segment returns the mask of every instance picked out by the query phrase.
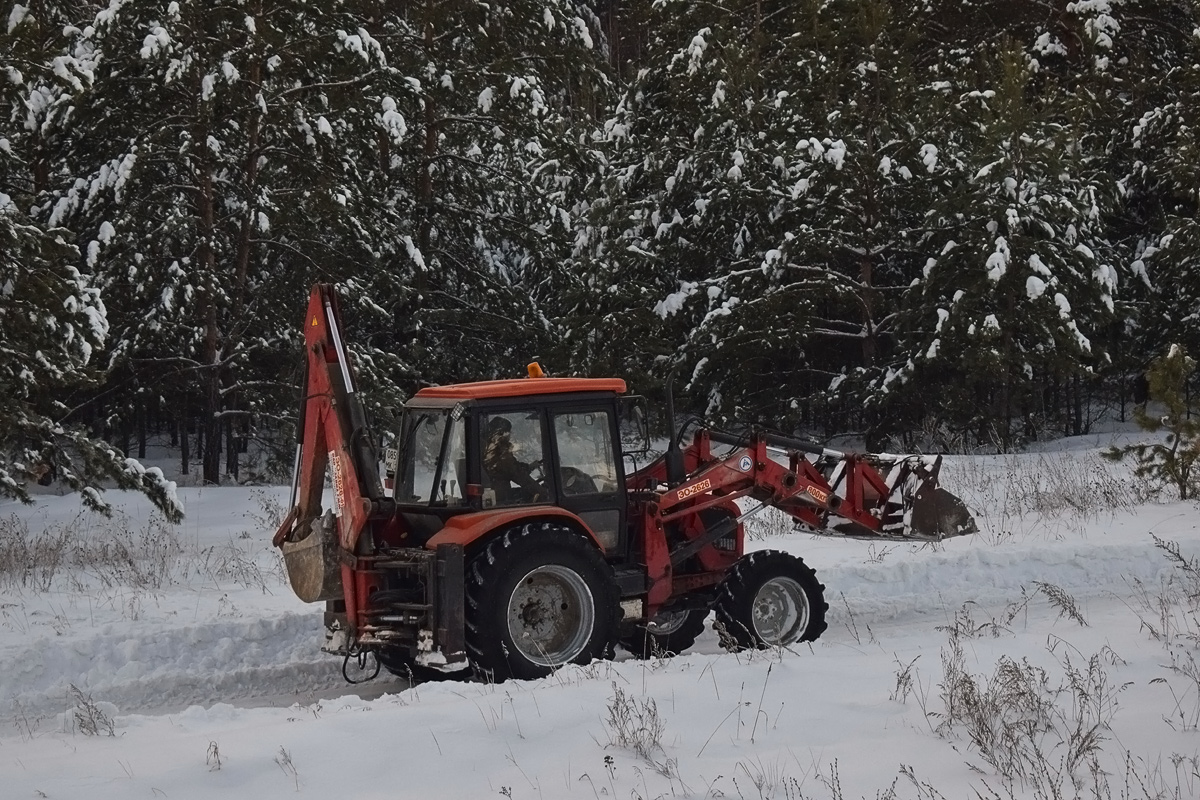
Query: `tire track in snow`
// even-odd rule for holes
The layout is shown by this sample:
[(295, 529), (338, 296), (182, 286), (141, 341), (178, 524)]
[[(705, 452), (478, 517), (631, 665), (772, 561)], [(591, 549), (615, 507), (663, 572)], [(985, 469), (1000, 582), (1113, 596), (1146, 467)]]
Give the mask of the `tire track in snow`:
[(307, 613), (216, 621), (175, 627), (152, 625), (143, 630), (109, 627), (89, 636), (53, 637), (40, 636), (0, 654), (0, 716), (43, 715), (71, 708), (69, 692), (71, 684), (98, 700), (113, 703), (124, 713), (270, 694), (278, 695), (325, 688), (342, 683), (339, 660), (321, 652), (320, 615)]
[[(141, 629), (125, 626), (102, 628), (91, 635), (62, 637), (40, 636), (0, 652), (0, 717), (54, 714), (70, 708), (69, 687), (73, 684), (97, 700), (113, 703), (123, 713), (184, 708), (188, 705), (227, 702), (257, 705), (354, 691), (341, 680), (341, 660), (321, 652), (320, 615), (315, 612), (270, 612), (272, 616), (242, 617), (174, 627), (155, 624)], [(967, 546), (950, 545), (938, 552), (896, 553), (879, 562), (822, 563), (821, 552), (810, 559), (826, 589), (830, 623), (845, 623), (851, 612), (859, 622), (927, 625), (951, 618), (958, 607), (971, 600), (984, 607), (1000, 607), (1035, 589), (1034, 581), (1055, 584), (1077, 599), (1133, 594), (1135, 580), (1154, 588), (1170, 573), (1170, 566), (1153, 543), (1121, 544), (1052, 542), (1033, 545)], [(762, 541), (762, 546), (803, 550), (804, 542)], [(393, 684), (376, 681), (362, 690), (373, 695)], [(844, 549), (824, 551), (844, 558)], [(242, 614), (255, 614), (253, 607), (242, 606)]]

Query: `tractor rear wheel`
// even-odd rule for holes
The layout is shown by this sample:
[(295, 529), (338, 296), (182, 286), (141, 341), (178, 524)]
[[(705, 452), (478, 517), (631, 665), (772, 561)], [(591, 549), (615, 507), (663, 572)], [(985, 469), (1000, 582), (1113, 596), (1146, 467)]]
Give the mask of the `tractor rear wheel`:
[(787, 646), (797, 642), (816, 640), (827, 627), (825, 616), (828, 606), (824, 599), (824, 587), (817, 579), (815, 572), (800, 559), (784, 552), (767, 550), (747, 554), (736, 562), (722, 584), (715, 607), (718, 620), (722, 625), (729, 640), (726, 644), (736, 649)]
[(495, 538), (469, 562), (466, 573), (466, 651), (478, 675), (489, 680), (541, 678), (565, 663), (585, 663), (610, 655), (620, 609), (618, 592), (612, 571), (595, 544), (570, 527), (548, 523), (530, 523), (508, 529)]
[(620, 641), (623, 647), (637, 658), (649, 658), (655, 656), (668, 656), (677, 655), (692, 646), (703, 631), (708, 613), (708, 609), (684, 609), (681, 610), (661, 612), (650, 622), (639, 626), (631, 633), (622, 637)]

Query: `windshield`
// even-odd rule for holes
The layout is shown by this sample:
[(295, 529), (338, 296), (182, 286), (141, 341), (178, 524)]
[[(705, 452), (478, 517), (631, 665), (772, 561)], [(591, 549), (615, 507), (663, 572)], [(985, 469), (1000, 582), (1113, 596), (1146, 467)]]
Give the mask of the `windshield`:
[(461, 414), (454, 414), (451, 409), (411, 409), (406, 412), (403, 422), (398, 483), (394, 497), (398, 503), (417, 504), (457, 505), (462, 503), (466, 459), (464, 421)]

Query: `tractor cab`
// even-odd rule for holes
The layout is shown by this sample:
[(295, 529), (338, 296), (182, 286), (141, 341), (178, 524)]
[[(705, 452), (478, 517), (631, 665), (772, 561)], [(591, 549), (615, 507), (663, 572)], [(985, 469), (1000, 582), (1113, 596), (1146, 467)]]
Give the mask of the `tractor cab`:
[(625, 384), (623, 380), (537, 377), (424, 388), (406, 405), (396, 446), (388, 455), (385, 472), (393, 487), (392, 496), (405, 528), (422, 541), (439, 531), (450, 518), (471, 512), (551, 506), (571, 512), (583, 522), (610, 559), (626, 552), (626, 492), (621, 423)]

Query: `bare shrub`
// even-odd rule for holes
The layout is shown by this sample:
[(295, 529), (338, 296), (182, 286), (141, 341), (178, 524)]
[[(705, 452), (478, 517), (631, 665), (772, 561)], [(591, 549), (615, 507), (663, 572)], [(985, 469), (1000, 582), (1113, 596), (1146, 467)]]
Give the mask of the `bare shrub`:
[(1060, 640), (1048, 648), (1058, 661), (1063, 676), (1056, 678), (1026, 659), (1016, 660), (1003, 655), (991, 675), (978, 677), (967, 671), (961, 639), (952, 632), (947, 647), (942, 650), (943, 679), (940, 688), (943, 712), (930, 715), (937, 719), (936, 732), (946, 737), (961, 728), (980, 758), (1007, 781), (1033, 787), (1041, 796), (1059, 797), (1067, 780), (1077, 791), (1098, 774), (1095, 766), (1122, 688), (1110, 684), (1104, 666), (1105, 657), (1114, 658), (1110, 653), (1099, 653), (1085, 659), (1069, 648), (1059, 657)]
[(1081, 626), (1088, 627), (1088, 623), (1078, 608), (1074, 598), (1059, 586), (1050, 583), (1034, 581), (1034, 585), (1047, 599), (1054, 608), (1059, 612), (1060, 618), (1066, 617), (1076, 622)]
[(769, 508), (747, 520), (745, 524), (745, 537), (747, 541), (755, 541), (793, 535), (797, 532), (793, 519), (778, 509)]
[(299, 793), (300, 787), (298, 776), (298, 772), (287, 749), (282, 744), (274, 760), (286, 776), (290, 776), (293, 780), (295, 785), (295, 790)]
[(1106, 514), (1131, 510), (1158, 497), (1157, 488), (1148, 479), (1134, 475), (1128, 467), (1111, 463), (1094, 451), (1027, 454), (1012, 454), (987, 458), (948, 459), (943, 466), (942, 483), (950, 487), (973, 509), (983, 512), (976, 517), (981, 527), (980, 535), (991, 544), (1000, 544), (1018, 536), (1041, 536), (1061, 539), (1065, 534), (1082, 535), (1086, 529), (1085, 523)]
[(260, 567), (255, 556), (232, 540), (224, 544), (211, 546), (201, 549), (194, 563), (198, 573), (206, 577), (217, 585), (229, 581), (233, 582), (245, 588), (255, 588), (266, 594), (270, 594), (270, 587), (279, 585), (283, 578), (283, 572), (272, 569), (265, 571)]
[(1050, 515), (1070, 515), (1091, 519), (1100, 511), (1129, 510), (1154, 498), (1158, 492), (1150, 480), (1132, 474), (1127, 470), (1117, 468), (1095, 452), (1079, 453), (1061, 452), (1041, 455), (1031, 470), (1035, 479), (1030, 482), (1031, 494), (1029, 498), (1031, 510)]
[(894, 657), (897, 667), (895, 687), (889, 697), (890, 700), (906, 703), (914, 688), (915, 675), (914, 668), (916, 662), (920, 657), (919, 655), (906, 664), (900, 661), (899, 657)]
[(257, 505), (257, 510), (245, 513), (255, 524), (255, 528), (259, 531), (274, 532), (278, 527), (286, 515), (288, 510), (275, 492), (263, 489), (255, 489), (250, 492)]
[[(67, 522), (32, 531), (26, 521), (15, 515), (0, 519), (0, 588), (25, 589), (42, 593), (64, 585), (74, 590), (129, 588), (141, 591), (156, 591), (198, 575), (217, 584), (230, 582), (267, 593), (287, 580), (280, 553), (272, 549), (269, 560), (262, 564), (261, 536), (244, 543), (236, 540), (199, 549), (185, 548), (176, 527), (157, 514), (136, 528), (130, 519), (119, 514), (107, 519), (83, 512)], [(279, 514), (278, 503), (269, 492), (260, 492), (261, 515), (253, 518), (266, 524)]]
[[(32, 532), (26, 521), (14, 515), (0, 521), (0, 586), (44, 592), (52, 589), (57, 579), (69, 577), (78, 582), (75, 572), (93, 576), (102, 587), (124, 586), (140, 589), (159, 589), (173, 581), (183, 550), (174, 527), (160, 516), (153, 516), (145, 527), (135, 531), (127, 518), (120, 515), (105, 519), (89, 513), (81, 513), (68, 522)], [(98, 519), (101, 527), (94, 526)]]
[(74, 703), (73, 712), (76, 728), (82, 734), (92, 736), (102, 735), (115, 736), (115, 728), (113, 720), (92, 698), (89, 694), (86, 694), (72, 683), (69, 687), (70, 695)]
[(209, 743), (206, 755), (206, 764), (210, 771), (220, 771), (222, 764), (222, 759), (218, 743), (214, 739)]
[(1134, 599), (1131, 608), (1150, 637), (1163, 645), (1169, 660), (1166, 667), (1172, 675), (1153, 679), (1151, 683), (1167, 686), (1172, 695), (1175, 707), (1162, 719), (1178, 731), (1200, 731), (1200, 664), (1197, 660), (1197, 651), (1200, 647), (1200, 558), (1185, 556), (1177, 542), (1162, 539), (1152, 534), (1154, 544), (1165, 556), (1173, 569), (1154, 590), (1137, 580), (1133, 581)]
[(43, 718), (39, 715), (31, 714), (14, 696), (13, 701), (13, 721), (23, 741), (32, 741), (41, 724)]
[(798, 785), (794, 780), (789, 778), (781, 762), (777, 760), (765, 763), (761, 757), (753, 760), (747, 759), (739, 760), (735, 765), (732, 781), (739, 792), (743, 797), (737, 778), (737, 772), (741, 772), (754, 788), (760, 800), (765, 800), (776, 797), (779, 790), (791, 784)]
[(96, 539), (81, 539), (73, 550), (74, 567), (93, 573), (104, 587), (125, 586), (139, 589), (156, 590), (173, 583), (183, 550), (175, 527), (157, 515), (151, 518), (144, 529), (136, 534), (122, 525), (120, 520), (114, 518), (114, 524), (106, 526)]
[(1168, 648), (1171, 663), (1167, 666), (1175, 675), (1185, 680), (1183, 688), (1179, 689), (1169, 681), (1163, 678), (1155, 678), (1150, 682), (1166, 684), (1172, 693), (1175, 705), (1171, 713), (1162, 717), (1174, 730), (1193, 731), (1200, 730), (1200, 667), (1192, 650), (1185, 647), (1175, 646)]
[(614, 695), (608, 703), (605, 723), (609, 736), (609, 745), (629, 749), (648, 762), (652, 762), (651, 756), (662, 749), (661, 742), (665, 729), (665, 722), (659, 714), (654, 698), (638, 698), (627, 694), (613, 681)]
[(1162, 552), (1175, 569), (1181, 588), (1194, 611), (1200, 605), (1200, 558), (1186, 556), (1181, 552), (1179, 544), (1173, 541), (1163, 539), (1151, 533), (1151, 535), (1156, 547)]
[(49, 528), (35, 533), (30, 531), (27, 522), (14, 514), (0, 520), (0, 584), (8, 588), (25, 588), (37, 591), (48, 591), (59, 571), (68, 560), (70, 549), (70, 536), (65, 527)]
[(957, 609), (951, 622), (944, 626), (937, 626), (937, 630), (947, 632), (954, 638), (974, 639), (986, 635), (997, 638), (1003, 634), (1011, 632), (1010, 625), (1027, 608), (1031, 598), (1023, 587), (1020, 599), (1006, 604), (1004, 611), (999, 615), (982, 621), (976, 620), (972, 608), (977, 605), (974, 601), (967, 601)]

